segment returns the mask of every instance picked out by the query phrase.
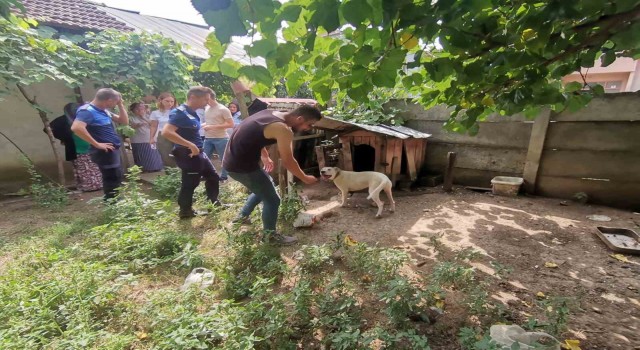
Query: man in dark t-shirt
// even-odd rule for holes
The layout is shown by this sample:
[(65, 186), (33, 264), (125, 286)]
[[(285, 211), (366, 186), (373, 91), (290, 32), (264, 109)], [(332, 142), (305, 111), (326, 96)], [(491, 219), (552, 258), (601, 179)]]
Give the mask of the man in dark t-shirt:
[(201, 179), (204, 177), (207, 197), (216, 206), (223, 206), (218, 199), (219, 191), (219, 177), (209, 159), (203, 151), (203, 141), (199, 133), (201, 126), (200, 119), (195, 111), (206, 106), (214, 93), (209, 87), (194, 87), (189, 90), (186, 103), (179, 106), (170, 112), (169, 120), (162, 130), (162, 136), (174, 143), (173, 153), (177, 165), (182, 171), (182, 181), (178, 201), (180, 209), (179, 218), (190, 218), (199, 214), (193, 210), (193, 194)]
[[(91, 146), (89, 153), (93, 162), (98, 166), (102, 174), (104, 198), (109, 199), (114, 198), (116, 194), (116, 188), (121, 185), (123, 178), (119, 149), (122, 142), (114, 126), (113, 121), (126, 126), (129, 122), (127, 110), (123, 104), (121, 93), (109, 88), (99, 89), (91, 102), (80, 107), (76, 114), (76, 118), (71, 126), (71, 130), (80, 138), (88, 142)], [(117, 106), (120, 114), (116, 116), (107, 110)]]
[[(270, 110), (263, 110), (249, 117), (236, 127), (229, 140), (223, 161), (223, 166), (228, 172), (230, 177), (241, 183), (252, 192), (235, 222), (246, 222), (254, 208), (261, 202), (263, 203), (262, 217), (264, 234), (263, 240), (280, 244), (290, 244), (295, 242), (296, 238), (283, 235), (276, 233), (277, 222), (280, 199), (275, 189), (273, 182), (267, 173), (273, 171), (274, 163), (270, 158), (266, 147), (277, 143), (278, 150), (282, 161), (286, 169), (306, 184), (312, 184), (318, 181), (315, 177), (304, 173), (295, 159), (292, 152), (293, 132), (309, 130), (322, 116), (319, 110), (311, 106), (302, 106), (291, 112), (287, 113)], [(261, 159), (263, 164), (263, 169), (259, 168)]]

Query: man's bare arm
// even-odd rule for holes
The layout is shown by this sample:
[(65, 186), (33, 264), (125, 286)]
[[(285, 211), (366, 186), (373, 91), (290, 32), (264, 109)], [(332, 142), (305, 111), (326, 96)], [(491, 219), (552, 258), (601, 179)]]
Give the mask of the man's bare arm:
[(306, 175), (300, 167), (293, 154), (292, 144), (293, 140), (293, 132), (283, 123), (275, 123), (267, 126), (264, 131), (265, 137), (272, 139), (276, 139), (279, 153), (284, 166), (289, 171), (295, 176), (307, 184), (313, 183), (317, 181), (313, 176)]
[(118, 104), (119, 115), (112, 114), (112, 119), (117, 123), (122, 125), (126, 125), (129, 124), (129, 121), (127, 109), (124, 106), (122, 100), (121, 99), (119, 103)]

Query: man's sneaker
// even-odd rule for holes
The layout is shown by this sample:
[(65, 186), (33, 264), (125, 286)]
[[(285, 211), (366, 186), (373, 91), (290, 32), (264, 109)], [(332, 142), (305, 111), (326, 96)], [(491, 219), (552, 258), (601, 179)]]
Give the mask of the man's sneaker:
[(228, 177), (220, 177), (219, 179), (219, 183), (222, 184), (226, 183), (228, 181)]
[(230, 205), (229, 204), (225, 204), (218, 200), (217, 200), (213, 202), (213, 206), (216, 208), (220, 208), (225, 209), (230, 207)]
[(196, 211), (192, 209), (188, 210), (180, 210), (179, 215), (180, 219), (184, 219), (193, 218), (193, 217), (207, 215), (208, 213), (209, 212), (201, 211)]
[(263, 241), (267, 243), (278, 245), (290, 245), (298, 241), (297, 238), (291, 236), (287, 236), (277, 233), (272, 233), (274, 234), (269, 234), (264, 236)]
[(232, 220), (232, 223), (235, 224), (245, 225), (249, 225), (251, 224), (251, 220), (249, 216), (238, 216)]

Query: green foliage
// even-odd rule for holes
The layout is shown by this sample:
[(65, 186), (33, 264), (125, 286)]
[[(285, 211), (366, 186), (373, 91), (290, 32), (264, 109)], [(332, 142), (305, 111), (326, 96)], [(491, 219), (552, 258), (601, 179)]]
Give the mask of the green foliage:
[(165, 174), (156, 177), (153, 182), (153, 191), (163, 199), (168, 199), (173, 200), (177, 198), (179, 191), (181, 187), (181, 169), (174, 167), (169, 167), (165, 169)]
[[(276, 0), (213, 1), (193, 0), (194, 7), (202, 13), (205, 21), (216, 28), (206, 43), (212, 57), (203, 64), (203, 70), (221, 71), (232, 78), (241, 76), (256, 82), (261, 89), (267, 89), (282, 78), (286, 79), (287, 91), (291, 94), (306, 81), (321, 104), (330, 101), (335, 90), (339, 96), (348, 96), (358, 103), (365, 103), (374, 87), (401, 87), (426, 108), (440, 103), (454, 107), (446, 126), (453, 130), (476, 132), (476, 122), (493, 113), (512, 115), (522, 112), (534, 117), (541, 107), (578, 109), (603, 92), (600, 87), (583, 91), (563, 88), (560, 78), (583, 67), (591, 67), (598, 58), (607, 66), (616, 57), (640, 58), (640, 42), (638, 38), (640, 2), (636, 0), (622, 1), (568, 1), (556, 0), (543, 2), (483, 1), (446, 0), (435, 3), (429, 1), (293, 0), (282, 3)], [(222, 59), (232, 36), (260, 37), (245, 46), (250, 57), (263, 57), (266, 61), (267, 68), (255, 65), (240, 67)]]
[(32, 162), (23, 156), (23, 162), (27, 168), (31, 180), (31, 184), (29, 187), (30, 194), (31, 194), (36, 205), (41, 207), (55, 209), (59, 210), (60, 209), (68, 204), (68, 191), (64, 187), (52, 182), (45, 182), (40, 174), (36, 171)]
[(351, 121), (359, 123), (375, 125), (377, 124), (402, 125), (404, 121), (401, 113), (403, 110), (389, 103), (394, 99), (398, 99), (406, 97), (400, 89), (382, 88), (374, 88), (368, 95), (366, 101), (357, 101), (347, 96), (343, 96), (337, 100), (336, 106), (328, 109), (326, 113), (330, 116), (338, 119)]
[(131, 101), (138, 100), (145, 95), (150, 93), (156, 95), (165, 91), (173, 92), (177, 98), (184, 99), (186, 91), (192, 83), (191, 76), (193, 65), (181, 51), (181, 45), (170, 39), (159, 34), (124, 32), (113, 30), (106, 30), (97, 34), (87, 33), (87, 46), (94, 54), (91, 64), (95, 65), (95, 74), (91, 77), (112, 87), (121, 92), (126, 100)]
[(305, 205), (303, 200), (297, 193), (296, 186), (291, 185), (289, 189), (290, 192), (285, 197), (281, 199), (281, 202), (279, 210), (279, 219), (288, 224), (292, 223), (297, 218), (299, 213), (305, 209)]
[(2, 40), (0, 47), (0, 95), (8, 93), (16, 84), (26, 86), (48, 79), (62, 81), (70, 86), (79, 86), (84, 78), (90, 75), (86, 63), (91, 56), (88, 52), (70, 42), (40, 36), (38, 31), (33, 28), (38, 24), (34, 21), (10, 16), (9, 19), (0, 18), (0, 36)]

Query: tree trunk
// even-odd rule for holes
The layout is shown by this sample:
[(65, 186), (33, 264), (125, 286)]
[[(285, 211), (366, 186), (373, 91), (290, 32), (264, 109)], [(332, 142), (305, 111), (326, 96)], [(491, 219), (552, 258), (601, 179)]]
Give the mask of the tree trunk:
[(36, 96), (30, 98), (24, 87), (17, 83), (17, 87), (29, 104), (38, 111), (39, 116), (44, 126), (44, 129), (49, 139), (52, 150), (57, 164), (58, 172), (58, 181), (63, 188), (66, 184), (64, 168), (64, 164), (56, 146), (56, 141), (53, 135), (50, 127), (47, 113), (39, 107), (36, 100)]

